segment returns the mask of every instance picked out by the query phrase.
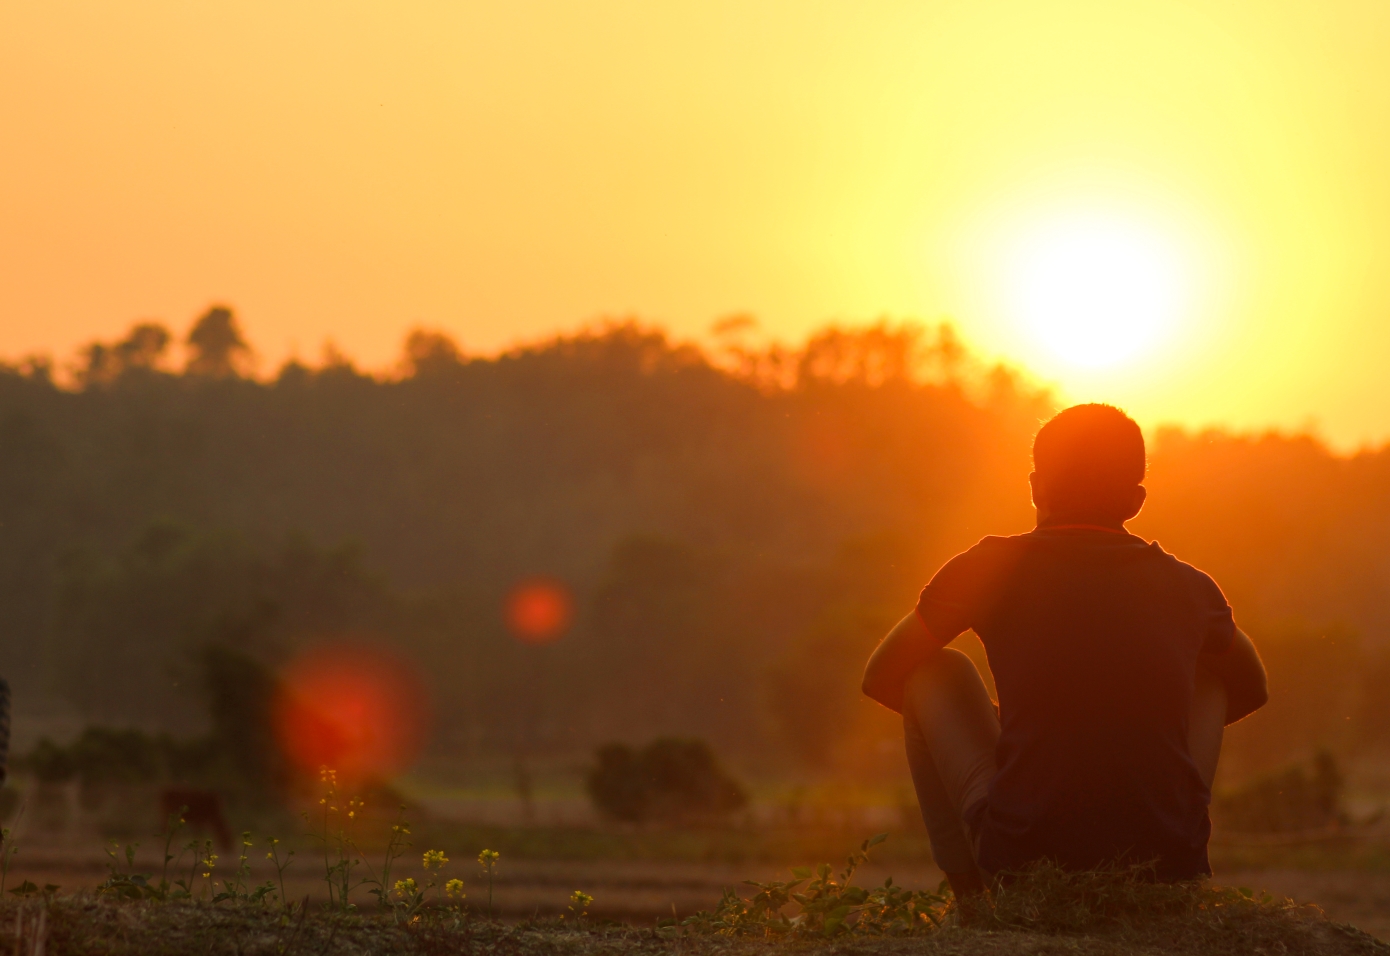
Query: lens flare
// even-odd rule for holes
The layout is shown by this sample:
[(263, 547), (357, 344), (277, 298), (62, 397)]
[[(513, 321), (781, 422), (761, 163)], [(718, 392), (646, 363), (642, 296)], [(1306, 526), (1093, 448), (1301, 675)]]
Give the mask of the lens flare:
[(573, 604), (569, 591), (562, 583), (548, 578), (532, 578), (518, 584), (509, 593), (505, 602), (504, 613), (506, 624), (515, 638), (526, 644), (541, 645), (552, 643), (564, 635), (572, 620)]
[(299, 769), (311, 773), (324, 766), (336, 770), (341, 778), (359, 780), (386, 778), (410, 765), (423, 746), (428, 720), (427, 692), (418, 676), (408, 664), (380, 649), (350, 644), (326, 644), (309, 650), (284, 667), (274, 709), (277, 734), (284, 752)]

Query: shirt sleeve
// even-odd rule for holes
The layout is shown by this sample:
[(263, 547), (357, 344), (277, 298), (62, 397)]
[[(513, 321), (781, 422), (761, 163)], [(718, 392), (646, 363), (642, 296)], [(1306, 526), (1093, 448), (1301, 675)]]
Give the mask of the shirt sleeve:
[(933, 638), (944, 646), (964, 631), (973, 627), (977, 620), (986, 586), (986, 576), (981, 545), (976, 546), (955, 556), (942, 567), (922, 590), (916, 608), (916, 613)]
[(1233, 618), (1233, 612), (1220, 588), (1210, 576), (1194, 569), (1196, 578), (1199, 598), (1199, 610), (1202, 616), (1203, 639), (1200, 653), (1211, 655), (1221, 654), (1228, 650), (1234, 641), (1236, 627)]

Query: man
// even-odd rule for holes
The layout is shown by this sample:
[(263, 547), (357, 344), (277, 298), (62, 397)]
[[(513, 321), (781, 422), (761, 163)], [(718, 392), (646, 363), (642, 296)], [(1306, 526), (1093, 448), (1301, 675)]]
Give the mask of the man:
[[(1123, 412), (1106, 404), (1069, 407), (1045, 424), (1035, 437), (1031, 481), (1038, 526), (1027, 535), (985, 538), (947, 563), (923, 590), (916, 608), (885, 637), (867, 662), (864, 693), (903, 715), (908, 759), (935, 858), (959, 897), (980, 891), (995, 875), (1046, 858), (1072, 870), (1128, 862), (1154, 862), (1158, 880), (1182, 880), (1210, 873), (1206, 849), (1210, 826), (1207, 810), (1224, 727), (1258, 709), (1267, 699), (1265, 671), (1252, 642), (1234, 624), (1230, 607), (1211, 578), (1123, 528), (1144, 504), (1145, 449), (1141, 430)], [(985, 646), (998, 693), (997, 709), (971, 659), (946, 645), (966, 629), (973, 629)]]

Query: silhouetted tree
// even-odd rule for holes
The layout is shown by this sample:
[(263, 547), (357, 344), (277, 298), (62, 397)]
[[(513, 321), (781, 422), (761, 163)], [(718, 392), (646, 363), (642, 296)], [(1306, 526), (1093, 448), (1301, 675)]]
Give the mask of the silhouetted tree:
[(149, 371), (156, 368), (166, 353), (171, 337), (167, 329), (157, 323), (141, 323), (132, 327), (126, 338), (110, 345), (94, 342), (80, 351), (81, 363), (76, 371), (78, 380), (83, 387), (112, 383), (131, 370)]
[(213, 377), (226, 377), (238, 374), (240, 367), (251, 352), (241, 333), (232, 311), (224, 306), (212, 306), (195, 324), (186, 339), (190, 354), (185, 371), (190, 374)]
[(407, 375), (415, 377), (439, 376), (455, 370), (461, 365), (463, 358), (460, 348), (450, 337), (441, 332), (415, 328), (408, 334), (405, 344), (403, 366)]

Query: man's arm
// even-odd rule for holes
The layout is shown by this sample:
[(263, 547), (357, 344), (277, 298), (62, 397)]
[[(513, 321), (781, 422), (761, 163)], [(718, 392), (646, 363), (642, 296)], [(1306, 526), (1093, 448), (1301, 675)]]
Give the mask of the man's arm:
[(932, 655), (941, 651), (942, 644), (933, 638), (915, 610), (902, 619), (879, 644), (868, 659), (861, 688), (867, 696), (901, 714), (904, 689), (908, 677)]
[(1263, 706), (1268, 700), (1267, 675), (1254, 644), (1246, 634), (1237, 628), (1231, 645), (1221, 654), (1202, 654), (1199, 659), (1202, 665), (1221, 681), (1227, 693), (1227, 725), (1236, 722)]

